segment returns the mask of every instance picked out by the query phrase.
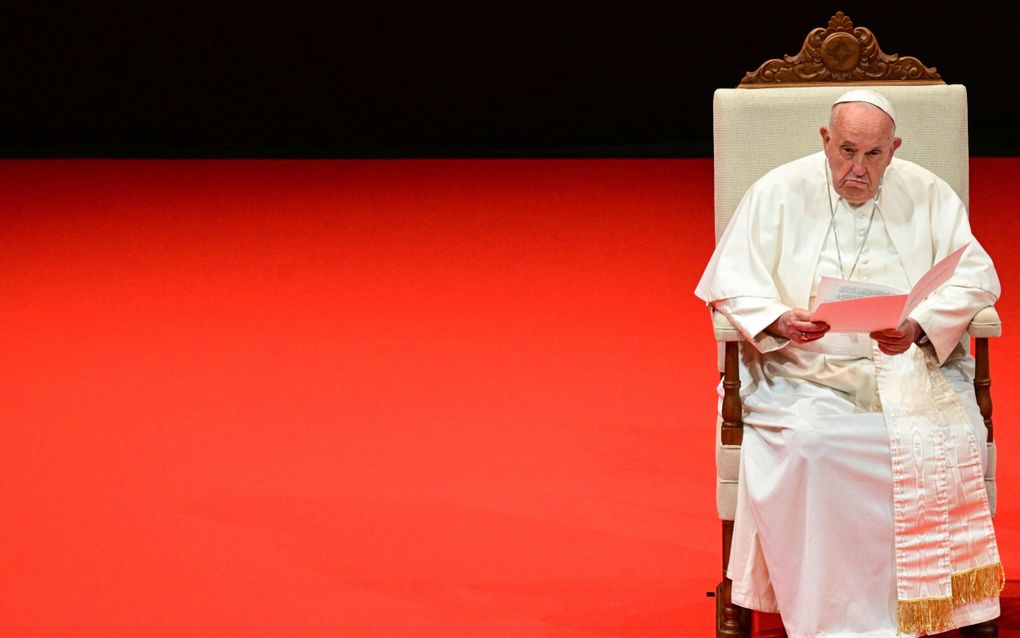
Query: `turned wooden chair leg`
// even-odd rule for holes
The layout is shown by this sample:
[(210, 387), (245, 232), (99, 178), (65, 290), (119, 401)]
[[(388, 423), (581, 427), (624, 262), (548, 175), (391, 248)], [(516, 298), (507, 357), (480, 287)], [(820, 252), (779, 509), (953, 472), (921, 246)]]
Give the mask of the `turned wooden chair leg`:
[(751, 611), (733, 604), (731, 597), (731, 581), (725, 575), (729, 557), (733, 531), (733, 521), (722, 521), (723, 551), (723, 578), (716, 589), (716, 605), (717, 619), (716, 634), (717, 638), (750, 638), (752, 629), (752, 615)]
[(994, 442), (994, 434), (992, 416), (992, 402), (990, 390), (991, 383), (989, 365), (988, 338), (976, 338), (974, 351), (975, 367), (974, 384), (976, 399), (987, 429), (987, 442)]

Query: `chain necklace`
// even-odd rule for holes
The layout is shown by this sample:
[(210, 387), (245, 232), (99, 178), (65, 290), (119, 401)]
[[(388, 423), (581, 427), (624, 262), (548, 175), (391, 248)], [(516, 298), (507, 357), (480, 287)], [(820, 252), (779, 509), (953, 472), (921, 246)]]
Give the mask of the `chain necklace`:
[[(837, 256), (841, 277), (845, 280), (851, 279), (855, 271), (862, 254), (874, 220), (875, 214), (878, 209), (878, 200), (881, 193), (882, 183), (880, 183), (874, 198), (871, 214), (863, 237), (849, 275), (846, 275), (843, 263), (838, 235), (836, 226), (835, 209), (832, 199), (831, 193), (832, 189), (827, 158), (822, 158), (825, 166), (826, 182), (826, 191), (828, 198), (831, 219), (830, 226), (833, 234), (837, 252)], [(839, 199), (843, 199), (841, 195)]]

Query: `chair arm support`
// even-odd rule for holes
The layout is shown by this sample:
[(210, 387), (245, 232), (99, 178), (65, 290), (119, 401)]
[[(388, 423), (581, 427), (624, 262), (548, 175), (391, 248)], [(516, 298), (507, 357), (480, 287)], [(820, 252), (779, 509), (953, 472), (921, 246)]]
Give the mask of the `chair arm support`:
[(992, 416), (992, 402), (990, 390), (991, 382), (989, 360), (989, 349), (988, 338), (1001, 336), (1001, 323), (994, 307), (990, 306), (979, 311), (972, 320), (968, 328), (969, 335), (974, 338), (974, 349), (973, 354), (975, 359), (974, 382), (975, 397), (987, 429), (987, 442), (994, 442), (994, 430)]
[(1001, 323), (994, 306), (988, 306), (979, 311), (972, 320), (968, 328), (968, 332), (971, 337), (980, 338), (998, 337), (1001, 336)]
[(721, 409), (722, 419), (720, 437), (722, 444), (739, 446), (742, 440), (742, 409), (739, 394), (740, 384), (738, 368), (739, 364), (739, 355), (738, 342), (743, 340), (743, 336), (723, 314), (712, 309), (711, 313), (716, 340), (720, 343), (720, 371), (722, 375), (723, 398)]

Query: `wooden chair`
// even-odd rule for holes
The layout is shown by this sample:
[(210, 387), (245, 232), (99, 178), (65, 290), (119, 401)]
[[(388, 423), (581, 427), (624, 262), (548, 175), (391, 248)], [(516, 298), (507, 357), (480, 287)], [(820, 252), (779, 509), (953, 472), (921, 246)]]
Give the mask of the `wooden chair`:
[[(870, 29), (855, 26), (841, 11), (830, 19), (828, 26), (810, 31), (799, 54), (767, 61), (744, 78), (736, 89), (719, 89), (714, 96), (715, 229), (717, 242), (743, 194), (754, 181), (776, 166), (820, 150), (818, 127), (826, 122), (832, 102), (850, 86), (875, 88), (889, 98), (898, 112), (897, 135), (905, 140), (897, 156), (917, 162), (945, 179), (969, 206), (969, 189), (966, 87), (945, 84), (934, 68), (928, 68), (915, 58), (883, 53)], [(731, 603), (729, 579), (725, 576), (733, 530), (742, 429), (742, 410), (739, 395), (738, 359), (741, 335), (720, 312), (711, 313), (716, 339), (720, 346), (720, 369), (724, 391), (721, 416), (717, 425), (717, 509), (722, 522), (723, 577), (716, 590), (717, 638), (750, 636), (752, 613)], [(993, 306), (980, 311), (969, 326), (976, 360), (975, 390), (988, 430), (988, 467), (985, 480), (993, 515), (995, 508), (995, 459), (989, 387), (988, 338), (1000, 336), (1001, 324)], [(967, 636), (994, 636), (998, 632), (994, 622), (963, 629)]]

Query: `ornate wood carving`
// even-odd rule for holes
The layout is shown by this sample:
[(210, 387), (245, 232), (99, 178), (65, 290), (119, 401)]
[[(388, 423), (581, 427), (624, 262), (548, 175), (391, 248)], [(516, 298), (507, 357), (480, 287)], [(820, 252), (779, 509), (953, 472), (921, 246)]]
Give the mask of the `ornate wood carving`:
[(871, 29), (854, 26), (850, 18), (840, 11), (831, 18), (827, 28), (816, 28), (808, 34), (800, 52), (796, 56), (785, 55), (783, 59), (768, 60), (753, 72), (748, 72), (741, 81), (738, 88), (778, 87), (792, 85), (863, 82), (870, 83), (921, 84), (939, 84), (944, 83), (934, 67), (926, 67), (915, 57), (883, 53)]

